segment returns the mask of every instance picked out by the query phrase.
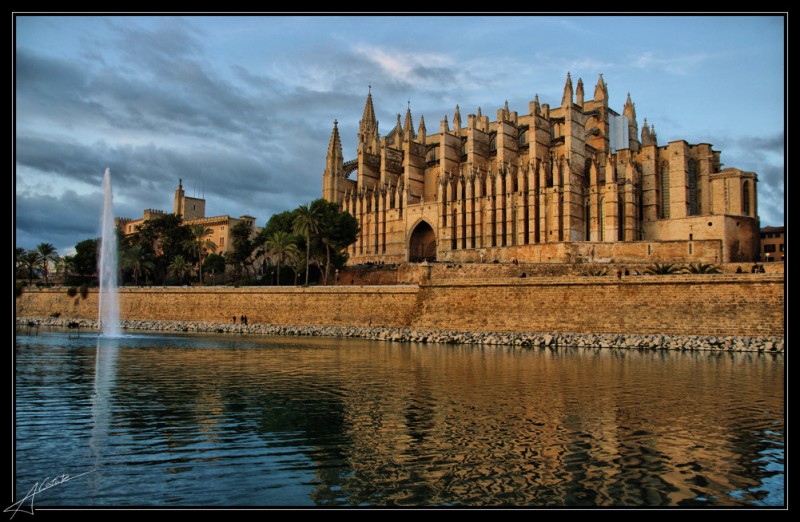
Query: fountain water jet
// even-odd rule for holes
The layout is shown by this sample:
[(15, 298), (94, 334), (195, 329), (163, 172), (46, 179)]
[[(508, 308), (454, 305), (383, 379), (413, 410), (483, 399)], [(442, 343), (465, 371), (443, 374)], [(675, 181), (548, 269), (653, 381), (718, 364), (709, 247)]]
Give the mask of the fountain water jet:
[(114, 223), (113, 200), (110, 171), (107, 167), (104, 173), (103, 185), (104, 191), (104, 202), (101, 226), (101, 249), (98, 268), (100, 288), (99, 301), (99, 314), (98, 318), (100, 325), (101, 335), (107, 337), (116, 337), (120, 335), (118, 298), (117, 289), (117, 237)]

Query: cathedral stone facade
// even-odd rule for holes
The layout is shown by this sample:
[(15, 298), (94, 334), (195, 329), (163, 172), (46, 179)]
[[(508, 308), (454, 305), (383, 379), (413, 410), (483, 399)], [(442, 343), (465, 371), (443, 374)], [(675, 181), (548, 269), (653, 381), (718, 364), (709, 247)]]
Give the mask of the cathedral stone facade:
[(457, 105), (450, 125), (445, 115), (436, 134), (428, 134), (423, 116), (415, 131), (410, 108), (385, 137), (380, 137), (370, 91), (359, 126), (357, 158), (345, 162), (336, 121), (330, 139), (323, 176), (323, 198), (336, 202), (358, 219), (361, 228), (357, 242), (350, 247), (350, 263), (431, 261), (476, 262), (733, 262), (754, 260), (758, 254), (759, 228), (757, 213), (756, 173), (721, 167), (720, 154), (707, 143), (691, 144), (681, 140), (659, 145), (655, 131), (645, 120), (640, 131), (630, 94), (620, 114), (609, 107), (607, 85), (600, 74), (591, 99), (586, 99), (582, 79), (574, 86), (568, 73), (560, 106), (541, 105), (536, 95), (525, 115), (509, 110), (508, 103), (497, 111), (495, 122), (480, 113), (467, 115), (465, 124)]

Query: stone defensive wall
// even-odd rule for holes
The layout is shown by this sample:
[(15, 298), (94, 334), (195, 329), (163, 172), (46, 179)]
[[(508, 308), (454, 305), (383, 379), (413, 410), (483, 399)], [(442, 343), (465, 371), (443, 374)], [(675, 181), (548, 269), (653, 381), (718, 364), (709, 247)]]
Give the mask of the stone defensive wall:
[[(424, 269), (420, 272), (421, 284), (373, 286), (279, 287), (161, 287), (120, 289), (120, 311), (122, 320), (181, 321), (226, 323), (245, 314), (250, 324), (380, 327), (445, 330), (601, 334), (650, 334), (704, 336), (759, 336), (784, 337), (784, 277), (782, 273), (677, 275), (606, 276), (503, 277), (490, 279), (437, 279), (434, 272), (428, 280)], [(98, 294), (95, 288), (85, 296), (68, 296), (66, 288), (25, 289), (16, 300), (16, 315), (20, 317), (45, 317), (57, 315), (63, 319), (93, 319), (97, 317)]]
[[(502, 263), (438, 262), (431, 264), (431, 279), (436, 282), (471, 280), (482, 282), (499, 278), (518, 278), (524, 273), (526, 277), (543, 278), (580, 276), (589, 273), (605, 272), (605, 278), (615, 278), (618, 270), (627, 271), (632, 274), (636, 271), (643, 275), (653, 263), (627, 263), (623, 262), (611, 263)], [(400, 263), (396, 264), (363, 264), (348, 266), (338, 275), (337, 285), (389, 285), (415, 283), (419, 282), (419, 265), (415, 263)], [(726, 263), (717, 265), (724, 274), (734, 274), (740, 268), (748, 278), (754, 263)], [(778, 274), (783, 276), (785, 268), (784, 263), (757, 263), (763, 266), (767, 274)]]

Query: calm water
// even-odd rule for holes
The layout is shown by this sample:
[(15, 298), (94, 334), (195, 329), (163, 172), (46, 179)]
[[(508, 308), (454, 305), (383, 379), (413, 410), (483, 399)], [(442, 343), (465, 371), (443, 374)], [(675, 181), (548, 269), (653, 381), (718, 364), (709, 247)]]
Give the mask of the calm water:
[(43, 332), (36, 336), (16, 336), (16, 499), (48, 476), (88, 474), (38, 493), (35, 506), (408, 506), (412, 505), (619, 506), (761, 506), (784, 505), (784, 356), (738, 353), (620, 351), (605, 349), (533, 349), (395, 344), (346, 339), (278, 338), (249, 336), (137, 335), (111, 341), (86, 334), (69, 340), (67, 333)]

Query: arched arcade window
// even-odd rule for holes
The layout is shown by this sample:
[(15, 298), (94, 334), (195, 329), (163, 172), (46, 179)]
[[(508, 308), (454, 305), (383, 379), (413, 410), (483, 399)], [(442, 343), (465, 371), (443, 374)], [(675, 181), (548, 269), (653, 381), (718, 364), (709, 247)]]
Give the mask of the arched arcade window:
[(742, 187), (742, 199), (743, 197), (742, 206), (742, 214), (750, 216), (750, 188), (749, 181), (745, 180)]
[(693, 159), (688, 160), (688, 173), (687, 177), (688, 193), (687, 195), (688, 201), (687, 215), (691, 216), (699, 214), (698, 198), (698, 183), (697, 162)]
[(670, 181), (669, 162), (663, 162), (661, 166), (661, 208), (660, 219), (669, 219), (670, 215)]

